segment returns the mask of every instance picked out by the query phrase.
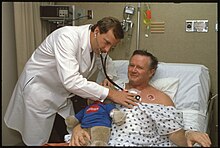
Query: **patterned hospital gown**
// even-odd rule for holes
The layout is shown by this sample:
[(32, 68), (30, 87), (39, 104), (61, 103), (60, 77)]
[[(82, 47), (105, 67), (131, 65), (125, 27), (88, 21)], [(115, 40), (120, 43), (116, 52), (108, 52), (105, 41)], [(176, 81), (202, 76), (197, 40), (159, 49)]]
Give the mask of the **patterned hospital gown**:
[(124, 125), (118, 126), (112, 123), (112, 128), (109, 143), (110, 146), (164, 146), (177, 146), (169, 140), (167, 134), (180, 130), (183, 126), (183, 117), (182, 113), (177, 111), (174, 107), (170, 106), (166, 106), (158, 104), (141, 103), (137, 106), (134, 106), (133, 109), (129, 109), (121, 106), (122, 105), (117, 105), (118, 108), (126, 113), (127, 116)]

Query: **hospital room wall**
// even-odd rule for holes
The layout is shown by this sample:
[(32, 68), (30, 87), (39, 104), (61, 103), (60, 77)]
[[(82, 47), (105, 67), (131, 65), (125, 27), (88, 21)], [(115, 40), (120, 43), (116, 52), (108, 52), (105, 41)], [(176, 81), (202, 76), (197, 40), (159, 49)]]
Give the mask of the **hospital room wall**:
[[(140, 44), (139, 48), (146, 49), (151, 52), (158, 57), (159, 61), (164, 62), (185, 63), (189, 63), (202, 64), (209, 68), (211, 79), (212, 86), (211, 90), (215, 95), (217, 92), (217, 34), (218, 32), (215, 31), (215, 25), (217, 22), (217, 3), (148, 3), (151, 9), (152, 17), (152, 22), (165, 22), (165, 33), (160, 33), (154, 34), (148, 33), (149, 37), (145, 37), (146, 29), (143, 22), (143, 12), (145, 3), (141, 3), (140, 30)], [(124, 39), (118, 46), (119, 50), (117, 49), (110, 53), (111, 57), (114, 59), (128, 59), (134, 49), (136, 49), (137, 18), (137, 7), (138, 3), (127, 3), (99, 2), (57, 2), (56, 5), (74, 5), (79, 8), (82, 8), (86, 10), (93, 10), (93, 19), (79, 19), (75, 24), (80, 25), (90, 23), (95, 23), (101, 18), (107, 16), (113, 16), (117, 18), (121, 21), (123, 20), (123, 13), (125, 5), (130, 5), (135, 7), (135, 13), (131, 20), (132, 20), (134, 24), (132, 36), (133, 37), (129, 40), (126, 35)], [(207, 19), (209, 24), (209, 29), (207, 33), (196, 32), (190, 33), (185, 31), (185, 21), (190, 19), (197, 20)]]

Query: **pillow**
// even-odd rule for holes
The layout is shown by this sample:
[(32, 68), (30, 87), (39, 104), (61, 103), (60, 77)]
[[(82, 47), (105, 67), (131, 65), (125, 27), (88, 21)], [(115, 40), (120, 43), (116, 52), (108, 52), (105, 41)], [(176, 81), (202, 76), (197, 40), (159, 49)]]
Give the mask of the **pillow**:
[[(165, 93), (173, 100), (174, 97), (177, 92), (179, 84), (179, 79), (177, 78), (171, 77), (167, 77), (169, 78), (161, 78), (153, 80), (152, 82), (152, 80), (148, 83), (157, 89)], [(119, 80), (115, 80), (114, 82), (119, 85), (119, 86), (123, 88), (125, 87), (124, 84), (128, 82), (128, 79), (117, 79)]]
[(153, 81), (150, 81), (149, 84), (151, 84), (151, 85), (159, 90), (160, 90), (165, 93), (173, 100), (174, 97), (177, 91), (179, 84), (179, 79), (177, 78), (169, 77), (167, 78), (163, 78), (157, 79)]

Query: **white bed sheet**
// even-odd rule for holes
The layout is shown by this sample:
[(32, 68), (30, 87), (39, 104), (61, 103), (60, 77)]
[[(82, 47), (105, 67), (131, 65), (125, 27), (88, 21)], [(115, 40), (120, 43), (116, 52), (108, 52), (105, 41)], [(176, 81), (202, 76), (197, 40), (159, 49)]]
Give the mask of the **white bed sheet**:
[[(208, 101), (210, 89), (210, 78), (208, 68), (203, 65), (197, 64), (174, 63), (167, 63), (161, 62), (158, 64), (158, 68), (152, 80), (153, 81), (160, 78), (165, 78), (172, 77), (179, 78), (179, 86), (176, 94), (173, 100), (177, 109), (182, 111), (183, 113), (185, 129), (189, 129), (191, 126), (195, 130), (206, 132), (207, 128), (208, 121), (206, 112), (208, 107)], [(117, 70), (117, 73), (121, 81), (128, 81), (127, 74), (128, 60), (114, 60), (114, 64)], [(101, 71), (98, 75), (97, 82), (101, 82), (105, 77)], [(116, 81), (116, 79), (113, 80)]]

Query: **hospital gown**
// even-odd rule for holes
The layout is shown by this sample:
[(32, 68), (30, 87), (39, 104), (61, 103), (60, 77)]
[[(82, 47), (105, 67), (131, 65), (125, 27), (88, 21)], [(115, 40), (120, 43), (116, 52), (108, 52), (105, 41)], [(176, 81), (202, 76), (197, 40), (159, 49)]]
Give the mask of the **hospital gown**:
[(112, 128), (109, 143), (110, 146), (177, 146), (170, 141), (167, 134), (180, 130), (183, 126), (183, 118), (182, 113), (177, 111), (174, 107), (170, 106), (166, 106), (158, 104), (140, 103), (139, 102), (138, 106), (134, 106), (133, 109), (129, 109), (121, 106), (122, 105), (116, 105), (121, 111), (125, 112), (127, 116), (124, 124), (120, 126), (115, 125), (117, 124), (112, 123)]

